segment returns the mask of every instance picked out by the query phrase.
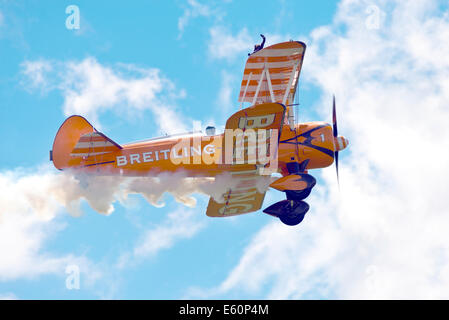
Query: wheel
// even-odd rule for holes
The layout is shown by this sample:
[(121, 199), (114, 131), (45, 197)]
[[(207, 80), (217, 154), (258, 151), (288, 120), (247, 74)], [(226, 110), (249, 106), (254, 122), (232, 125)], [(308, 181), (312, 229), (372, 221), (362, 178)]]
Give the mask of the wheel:
[(300, 223), (301, 223), (305, 216), (305, 214), (300, 214), (298, 215), (292, 216), (288, 215), (280, 216), (279, 219), (285, 224), (289, 226), (294, 226), (299, 224)]
[(283, 212), (279, 215), (279, 219), (285, 224), (291, 226), (293, 226), (299, 224), (303, 220), (305, 215), (309, 209), (309, 205), (305, 202), (303, 201), (299, 201), (287, 200), (286, 204), (285, 204)]
[(291, 226), (297, 225), (303, 220), (305, 215), (309, 209), (309, 205), (304, 201), (286, 200), (282, 200), (266, 208), (263, 212), (278, 218), (285, 224)]

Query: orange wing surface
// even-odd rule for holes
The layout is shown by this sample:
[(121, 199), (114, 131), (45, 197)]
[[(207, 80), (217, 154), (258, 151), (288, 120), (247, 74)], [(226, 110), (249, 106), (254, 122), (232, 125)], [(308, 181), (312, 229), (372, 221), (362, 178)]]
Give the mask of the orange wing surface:
[(251, 54), (248, 59), (245, 66), (238, 102), (251, 102), (252, 105), (267, 102), (278, 102), (285, 105), (291, 103), (294, 96), (301, 68), (306, 47), (305, 43), (294, 41), (290, 41), (273, 45)]

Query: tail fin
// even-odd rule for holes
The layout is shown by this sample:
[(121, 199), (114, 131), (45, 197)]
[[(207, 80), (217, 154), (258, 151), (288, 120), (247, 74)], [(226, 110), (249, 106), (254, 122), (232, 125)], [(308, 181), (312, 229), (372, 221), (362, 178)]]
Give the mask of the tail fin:
[(122, 147), (98, 131), (83, 117), (75, 115), (66, 119), (59, 129), (57, 133), (53, 144), (53, 148), (50, 154), (55, 167), (60, 170), (71, 167), (81, 165), (84, 160), (85, 159), (92, 156), (97, 156), (120, 150)]

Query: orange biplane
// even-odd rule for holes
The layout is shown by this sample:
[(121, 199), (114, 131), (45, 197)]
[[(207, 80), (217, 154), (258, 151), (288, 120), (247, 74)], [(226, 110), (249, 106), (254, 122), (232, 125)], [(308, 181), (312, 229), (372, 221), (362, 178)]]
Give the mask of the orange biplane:
[[(348, 145), (347, 139), (338, 135), (336, 118), (335, 97), (333, 103), (333, 125), (321, 122), (296, 123), (293, 104), (306, 46), (303, 42), (290, 41), (273, 45), (255, 52), (248, 57), (243, 75), (239, 99), (241, 109), (227, 120), (224, 133), (216, 134), (213, 127), (206, 128), (206, 133), (198, 132), (166, 136), (120, 145), (98, 131), (84, 118), (76, 115), (68, 118), (61, 126), (55, 138), (50, 157), (57, 169), (100, 175), (135, 176), (156, 176), (163, 172), (183, 172), (190, 177), (216, 177), (227, 174), (230, 178), (221, 197), (210, 197), (206, 215), (213, 217), (227, 217), (256, 211), (261, 208), (268, 186), (286, 193), (286, 199), (269, 206), (263, 212), (279, 218), (284, 224), (293, 225), (299, 224), (310, 207), (304, 200), (310, 193), (316, 182), (315, 178), (309, 174), (309, 170), (330, 166), (335, 160), (338, 179), (338, 152)], [(283, 175), (274, 181), (273, 172)], [(249, 102), (251, 106), (243, 109), (244, 102)]]

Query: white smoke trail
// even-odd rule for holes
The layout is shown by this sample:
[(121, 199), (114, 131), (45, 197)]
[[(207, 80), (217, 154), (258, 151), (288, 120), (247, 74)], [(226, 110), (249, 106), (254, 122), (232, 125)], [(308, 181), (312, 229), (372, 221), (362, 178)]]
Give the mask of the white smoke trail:
[[(60, 185), (51, 190), (57, 195), (67, 209), (73, 214), (78, 215), (79, 207), (79, 201), (84, 198), (95, 211), (104, 214), (110, 214), (114, 211), (113, 202), (118, 201), (122, 203), (127, 199), (130, 194), (140, 194), (145, 198), (147, 202), (156, 207), (162, 207), (166, 204), (161, 201), (165, 193), (171, 194), (177, 202), (192, 208), (196, 206), (196, 198), (192, 195), (196, 193), (208, 195), (219, 203), (224, 201), (223, 196), (229, 188), (235, 187), (238, 183), (238, 179), (227, 172), (215, 177), (187, 177), (185, 172), (179, 171), (174, 173), (162, 173), (155, 177), (131, 177), (74, 175), (74, 173), (62, 173), (56, 185)], [(262, 176), (257, 181), (256, 187), (261, 194), (266, 191), (273, 180), (270, 176)], [(61, 184), (65, 186), (62, 190), (60, 188)]]
[[(178, 173), (163, 173), (155, 177), (148, 177), (126, 178), (124, 184), (124, 192), (125, 196), (134, 193), (140, 194), (151, 204), (159, 208), (165, 204), (160, 202), (164, 194), (165, 193), (169, 193), (174, 197), (176, 201), (190, 207), (195, 207), (196, 203), (196, 199), (191, 195), (194, 193), (204, 193), (208, 190), (207, 186), (213, 185), (215, 180), (212, 178), (188, 178), (184, 173), (180, 172)], [(224, 188), (222, 188), (224, 193)]]
[[(0, 179), (3, 179), (5, 190), (12, 182), (14, 186), (14, 194), (3, 193), (0, 199), (1, 210), (7, 210), (18, 195), (29, 209), (42, 217), (52, 218), (58, 210), (64, 208), (73, 216), (78, 216), (82, 214), (81, 203), (84, 199), (91, 208), (101, 214), (110, 215), (114, 210), (114, 202), (124, 204), (130, 194), (141, 194), (152, 206), (161, 207), (165, 205), (162, 200), (165, 193), (171, 194), (176, 201), (189, 207), (195, 207), (196, 201), (194, 194), (204, 194), (213, 198), (218, 202), (223, 202), (223, 195), (228, 189), (233, 187), (237, 184), (237, 180), (226, 173), (213, 178), (208, 177), (188, 178), (184, 172), (168, 173), (163, 173), (155, 177), (132, 177), (80, 175), (70, 171), (60, 172), (53, 172), (48, 168), (38, 170), (38, 174), (20, 174), (13, 172), (0, 174)], [(257, 185), (259, 191), (266, 190), (270, 181), (261, 179)]]

